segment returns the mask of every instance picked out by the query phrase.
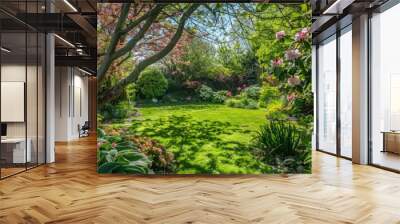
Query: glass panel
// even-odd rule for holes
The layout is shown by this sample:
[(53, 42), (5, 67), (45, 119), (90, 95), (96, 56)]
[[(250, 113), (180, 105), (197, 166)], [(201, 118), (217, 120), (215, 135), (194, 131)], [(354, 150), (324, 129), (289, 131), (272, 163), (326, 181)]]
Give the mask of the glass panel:
[(38, 55), (39, 59), (38, 68), (38, 163), (41, 164), (45, 163), (45, 69), (44, 71), (45, 63), (45, 56), (46, 58), (45, 49), (45, 34), (39, 34), (39, 43), (38, 50), (39, 54)]
[(350, 158), (352, 157), (352, 36), (351, 27), (349, 27), (350, 30), (344, 30), (340, 38), (340, 70), (341, 68), (340, 77), (340, 110), (341, 132), (341, 148), (341, 155)]
[(33, 167), (37, 165), (38, 155), (38, 146), (37, 142), (38, 122), (37, 115), (38, 117), (37, 104), (38, 103), (37, 98), (38, 98), (37, 94), (38, 86), (37, 88), (38, 70), (38, 48), (37, 50), (38, 42), (38, 36), (36, 32), (27, 33), (28, 42), (27, 40), (28, 46), (27, 45), (28, 50), (27, 77), (27, 96), (26, 100), (27, 106), (27, 133), (28, 151), (30, 147), (30, 154), (31, 158), (28, 164), (28, 168)]
[(318, 148), (321, 150), (332, 153), (336, 153), (336, 46), (335, 35), (326, 42), (320, 45), (318, 49), (318, 111)]
[(2, 57), (1, 58), (1, 114), (2, 134), (1, 145), (2, 177), (8, 176), (25, 170), (26, 162), (31, 162), (31, 152), (28, 144), (28, 150), (26, 150), (26, 137), (25, 102), (26, 80), (27, 69), (26, 64), (26, 37), (25, 33), (1, 33), (1, 43), (3, 48), (8, 50), (1, 50)]
[[(27, 142), (28, 146), (27, 149), (31, 151), (31, 157), (30, 162), (27, 163), (27, 167), (29, 168), (37, 166), (38, 162), (38, 137), (37, 139), (38, 131), (38, 71), (39, 73), (38, 66), (39, 60), (38, 55), (38, 51), (39, 39), (38, 34), (35, 30), (27, 29), (27, 49), (28, 57), (27, 66), (27, 97), (26, 101), (27, 107)], [(39, 7), (38, 2), (34, 1), (32, 2), (27, 2), (27, 6), (25, 11), (28, 13), (36, 13), (39, 11)], [(36, 16), (31, 18), (31, 21), (39, 18)], [(37, 21), (32, 21), (30, 22), (37, 23)]]
[(400, 5), (397, 5), (392, 8), (380, 14), (374, 15), (371, 20), (372, 30), (372, 53), (371, 57), (372, 61), (371, 88), (371, 113), (372, 153), (372, 163), (393, 169), (400, 170), (400, 106), (399, 102), (400, 88), (400, 64), (398, 60), (398, 52), (400, 52), (400, 45), (398, 41), (400, 36), (400, 30), (393, 27), (398, 27), (398, 21), (400, 21)]

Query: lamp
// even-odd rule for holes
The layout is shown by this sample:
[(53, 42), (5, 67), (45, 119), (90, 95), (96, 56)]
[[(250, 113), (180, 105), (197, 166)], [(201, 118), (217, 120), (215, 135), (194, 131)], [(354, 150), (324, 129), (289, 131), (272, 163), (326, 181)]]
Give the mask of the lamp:
[(93, 75), (91, 73), (85, 70), (78, 67), (78, 71), (79, 70), (84, 73), (90, 76)]
[(322, 14), (325, 15), (333, 15), (342, 14), (344, 9), (353, 3), (356, 0), (337, 0), (327, 8)]
[(4, 47), (1, 47), (1, 49), (0, 47), (1, 51), (3, 51), (7, 53), (10, 53), (12, 51)]
[(67, 0), (63, 0), (65, 4), (69, 6), (74, 12), (78, 12), (78, 10)]
[(58, 38), (58, 39), (62, 41), (68, 45), (74, 48), (75, 48), (75, 45), (65, 39), (60, 36), (56, 34), (53, 35)]

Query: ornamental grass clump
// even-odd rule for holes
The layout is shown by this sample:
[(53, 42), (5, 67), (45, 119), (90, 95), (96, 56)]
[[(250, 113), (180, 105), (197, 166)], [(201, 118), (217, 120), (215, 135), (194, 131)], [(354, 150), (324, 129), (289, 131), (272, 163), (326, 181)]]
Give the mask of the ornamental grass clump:
[(293, 121), (283, 120), (276, 120), (274, 121), (270, 121), (261, 127), (253, 140), (254, 148), (253, 152), (257, 158), (258, 158), (266, 164), (274, 167), (275, 171), (281, 173), (311, 173), (311, 155), (310, 140), (311, 138), (303, 128), (297, 125)]

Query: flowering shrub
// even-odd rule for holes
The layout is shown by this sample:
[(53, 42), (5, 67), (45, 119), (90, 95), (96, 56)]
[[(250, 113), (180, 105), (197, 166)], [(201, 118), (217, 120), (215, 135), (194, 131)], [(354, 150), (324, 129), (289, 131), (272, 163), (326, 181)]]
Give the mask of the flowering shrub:
[(275, 68), (279, 67), (283, 65), (283, 60), (280, 58), (276, 58), (272, 60), (271, 61), (271, 65), (274, 69)]
[(297, 41), (297, 42), (306, 40), (309, 36), (309, 28), (303, 28), (303, 29), (295, 34), (295, 36), (294, 40)]
[(286, 35), (285, 31), (280, 31), (275, 33), (277, 34), (275, 36), (277, 40), (282, 40)]
[[(263, 80), (264, 82), (259, 101), (259, 105), (266, 108), (271, 107), (271, 114), (275, 114), (275, 109), (281, 110), (281, 113), (286, 113), (286, 116), (293, 116), (300, 117), (313, 114), (309, 108), (313, 106), (312, 95), (308, 94), (311, 90), (311, 38), (308, 27), (297, 30), (290, 39), (289, 32), (278, 31), (275, 35), (276, 39), (273, 45), (269, 46), (268, 52), (261, 48), (257, 54), (261, 54), (260, 61), (265, 69), (265, 74)], [(263, 63), (268, 60), (270, 63)], [(273, 105), (268, 104), (273, 103)]]
[(290, 103), (291, 102), (296, 99), (296, 93), (291, 93), (287, 95), (287, 99)]
[(174, 162), (174, 155), (170, 152), (167, 151), (160, 143), (155, 140), (151, 139), (147, 137), (134, 136), (129, 138), (131, 140), (138, 146), (138, 151), (146, 155), (151, 162), (151, 169), (156, 173), (171, 173), (174, 169), (173, 160)]
[(292, 87), (299, 85), (301, 82), (300, 77), (298, 75), (294, 75), (288, 78), (288, 85)]
[(285, 59), (289, 61), (293, 61), (299, 58), (300, 58), (301, 54), (299, 50), (297, 49), (288, 49), (285, 54)]
[[(97, 143), (98, 151), (98, 173), (120, 173), (139, 174), (162, 173), (170, 173), (174, 171), (174, 155), (159, 143), (152, 139), (140, 136), (128, 136), (124, 134), (127, 131), (120, 127), (115, 127), (111, 126), (104, 129), (98, 129), (97, 133), (98, 137), (98, 145)], [(120, 130), (117, 132), (114, 130)]]

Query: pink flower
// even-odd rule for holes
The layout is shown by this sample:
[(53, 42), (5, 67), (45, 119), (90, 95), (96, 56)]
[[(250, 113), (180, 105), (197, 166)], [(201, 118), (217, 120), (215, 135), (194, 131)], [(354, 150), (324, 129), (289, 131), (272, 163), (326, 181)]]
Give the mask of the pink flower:
[(285, 56), (286, 60), (293, 61), (299, 58), (301, 55), (300, 51), (297, 49), (290, 49), (286, 51)]
[(288, 85), (294, 87), (292, 86), (296, 86), (300, 84), (301, 82), (300, 78), (298, 77), (300, 76), (294, 75), (289, 78), (288, 79)]
[(226, 96), (228, 97), (232, 97), (232, 92), (231, 91), (227, 91)]
[(291, 93), (287, 96), (287, 100), (290, 102), (294, 100), (295, 98), (296, 100), (297, 95), (296, 97), (296, 93)]
[(116, 148), (117, 147), (117, 143), (114, 142), (111, 144), (112, 148)]
[(279, 67), (283, 64), (283, 60), (281, 58), (277, 58), (273, 60), (271, 60), (271, 64), (273, 68)]
[(279, 31), (278, 33), (277, 31), (275, 35), (277, 40), (281, 40), (282, 39), (286, 36), (285, 31)]
[(309, 36), (309, 29), (307, 28), (303, 28), (303, 29), (295, 34), (295, 38), (294, 38), (296, 42), (302, 41), (308, 38)]
[(97, 147), (100, 148), (103, 144), (104, 143), (99, 141), (97, 144)]

